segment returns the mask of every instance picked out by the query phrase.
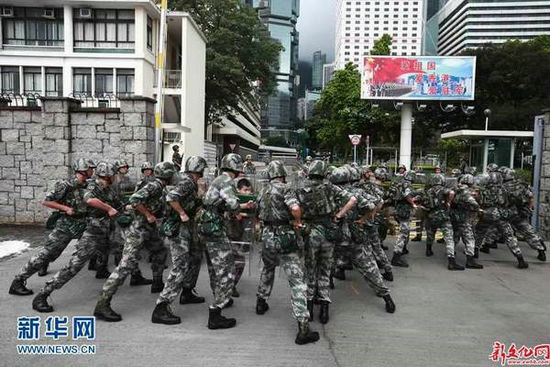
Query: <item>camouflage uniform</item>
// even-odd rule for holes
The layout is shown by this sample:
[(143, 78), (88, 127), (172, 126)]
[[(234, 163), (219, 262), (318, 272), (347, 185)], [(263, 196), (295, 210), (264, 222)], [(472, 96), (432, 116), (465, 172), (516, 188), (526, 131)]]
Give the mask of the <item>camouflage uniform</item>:
[(48, 202), (56, 202), (74, 209), (74, 216), (69, 216), (63, 213), (57, 221), (53, 230), (49, 235), (42, 249), (34, 256), (28, 262), (14, 278), (23, 281), (24, 281), (49, 263), (55, 261), (67, 247), (71, 240), (80, 238), (86, 228), (86, 216), (87, 206), (84, 200), (84, 196), (88, 183), (79, 184), (77, 178), (70, 180), (57, 182), (53, 191), (46, 196), (44, 201)]
[(411, 206), (407, 200), (407, 197), (413, 196), (414, 192), (412, 188), (411, 181), (405, 179), (401, 177), (398, 177), (392, 184), (389, 191), (390, 191), (389, 195), (394, 204), (394, 216), (399, 224), (399, 234), (394, 249), (394, 254), (402, 254), (405, 247), (408, 244), (410, 232), (410, 228)]
[(228, 238), (224, 222), (224, 213), (228, 211), (236, 213), (240, 208), (232, 178), (229, 173), (223, 171), (211, 184), (205, 195), (204, 202), (204, 210), (199, 221), (199, 232), (201, 236), (201, 240), (204, 244), (206, 248), (207, 263), (209, 272), (211, 285), (214, 292), (214, 301), (210, 308), (223, 308), (229, 301), (233, 290), (235, 277), (233, 252), (231, 243)]
[(429, 210), (426, 223), (427, 233), (427, 246), (431, 247), (435, 239), (435, 235), (438, 228), (442, 231), (446, 246), (446, 253), (447, 257), (455, 258), (455, 250), (453, 234), (453, 230), (450, 219), (450, 208), (446, 205), (447, 198), (452, 190), (443, 187), (444, 181), (443, 184), (438, 183), (429, 188), (422, 197), (422, 205)]
[(451, 219), (453, 230), (454, 240), (455, 246), (462, 239), (465, 246), (465, 252), (467, 256), (475, 256), (475, 238), (472, 223), (480, 208), (478, 203), (473, 196), (471, 189), (467, 184), (459, 184), (451, 209)]
[(281, 266), (288, 279), (291, 293), (291, 303), (294, 316), (298, 322), (307, 323), (309, 319), (309, 313), (307, 309), (307, 285), (305, 281), (303, 259), (300, 253), (296, 234), (290, 222), (292, 218), (289, 209), (299, 204), (295, 194), (288, 185), (278, 181), (271, 181), (261, 192), (258, 199), (258, 216), (263, 222), (264, 226), (262, 234), (262, 257), (263, 265), (258, 288), (257, 297), (267, 301), (273, 288), (276, 266)]
[(254, 164), (252, 162), (252, 157), (247, 155), (246, 160), (244, 163), (244, 173), (248, 175), (252, 175), (256, 174), (256, 168)]

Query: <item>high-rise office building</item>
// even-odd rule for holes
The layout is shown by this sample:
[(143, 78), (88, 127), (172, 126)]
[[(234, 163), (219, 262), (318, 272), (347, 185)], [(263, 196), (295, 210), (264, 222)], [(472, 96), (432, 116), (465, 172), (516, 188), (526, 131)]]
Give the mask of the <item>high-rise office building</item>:
[(322, 88), (323, 80), (323, 67), (326, 63), (326, 55), (320, 51), (316, 51), (313, 55), (312, 72), (312, 89), (317, 90)]
[(468, 48), (475, 48), (487, 43), (503, 43), (509, 40), (520, 40), (525, 41), (541, 35), (546, 35), (550, 33), (550, 0), (528, 1), (456, 0), (450, 0), (443, 3), (441, 10), (434, 15), (427, 23), (424, 49), (426, 54), (455, 55)]
[(359, 65), (364, 55), (368, 55), (375, 41), (385, 34), (392, 36), (391, 55), (420, 55), (421, 51), (426, 2), (425, 0), (337, 0), (337, 18), (335, 44), (335, 59), (336, 69), (341, 69), (349, 62)]
[(284, 49), (280, 52), (279, 67), (276, 71), (277, 87), (273, 95), (267, 98), (266, 105), (262, 112), (262, 136), (284, 136), (291, 141), (290, 135), (296, 124), (296, 112), (298, 57), (299, 34), (296, 30), (296, 23), (299, 16), (300, 0), (247, 0), (246, 3), (257, 9), (259, 17), (267, 26), (272, 38), (280, 42)]
[(333, 63), (329, 64), (325, 64), (323, 67), (323, 74), (322, 89), (324, 89), (331, 80), (333, 78), (335, 70), (335, 65), (336, 64)]

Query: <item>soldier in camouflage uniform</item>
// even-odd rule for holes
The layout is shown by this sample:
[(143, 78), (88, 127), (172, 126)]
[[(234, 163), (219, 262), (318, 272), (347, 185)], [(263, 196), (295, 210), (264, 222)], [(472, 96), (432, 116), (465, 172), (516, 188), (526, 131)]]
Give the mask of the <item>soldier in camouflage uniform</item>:
[(482, 251), (488, 253), (489, 248), (480, 249), (486, 235), (491, 227), (496, 227), (500, 233), (502, 233), (506, 244), (510, 250), (518, 260), (518, 268), (523, 269), (528, 268), (528, 264), (524, 259), (516, 237), (515, 236), (510, 221), (514, 214), (515, 206), (509, 202), (506, 192), (502, 185), (502, 176), (496, 172), (491, 172), (481, 180), (480, 195), (480, 205), (483, 210), (483, 214), (476, 228), (476, 247)]
[(146, 184), (155, 180), (154, 173), (154, 165), (150, 162), (142, 162), (141, 167), (142, 179), (138, 182), (134, 189), (134, 192), (136, 192), (146, 185)]
[(516, 206), (516, 210), (510, 222), (516, 234), (520, 234), (531, 248), (538, 252), (537, 258), (541, 261), (546, 261), (546, 246), (529, 222), (534, 202), (534, 196), (530, 187), (519, 180), (515, 177), (515, 170), (506, 167), (503, 172), (504, 187), (512, 204)]
[(388, 250), (389, 248), (383, 244), (385, 240), (390, 227), (389, 216), (389, 201), (387, 190), (383, 187), (383, 182), (388, 179), (388, 173), (386, 168), (382, 167), (378, 167), (374, 172), (375, 179), (375, 183), (381, 193), (384, 200), (384, 205), (382, 210), (378, 211), (375, 220), (376, 225), (377, 223), (379, 236), (381, 242), (381, 246), (383, 250)]
[(33, 299), (32, 308), (40, 312), (52, 312), (54, 308), (47, 303), (47, 298), (55, 289), (59, 289), (77, 275), (97, 249), (101, 247), (108, 247), (112, 232), (114, 228), (113, 218), (118, 215), (118, 209), (121, 205), (116, 194), (110, 185), (116, 173), (113, 163), (101, 162), (97, 166), (96, 172), (97, 178), (95, 182), (89, 184), (87, 190), (83, 196), (83, 200), (88, 206), (88, 210), (87, 227), (82, 237), (77, 243), (68, 264), (63, 268), (48, 281), (37, 296)]
[(234, 271), (234, 261), (231, 243), (228, 238), (224, 222), (224, 213), (228, 211), (234, 213), (239, 217), (238, 211), (242, 209), (250, 209), (254, 208), (254, 203), (239, 204), (233, 181), (243, 170), (242, 158), (238, 154), (231, 153), (222, 158), (221, 167), (222, 173), (211, 184), (204, 197), (204, 210), (199, 221), (198, 229), (206, 249), (207, 264), (214, 295), (214, 301), (209, 308), (209, 314), (208, 329), (233, 328), (237, 321), (233, 318), (226, 318), (221, 315), (221, 310), (233, 303), (231, 296), (233, 289), (235, 276)]
[[(417, 242), (422, 241), (422, 233), (425, 229), (426, 215), (426, 211), (419, 209), (416, 210), (414, 215), (418, 222), (416, 229), (416, 236), (410, 241)], [(433, 175), (442, 175), (441, 168), (438, 164), (434, 169)], [(428, 175), (427, 179), (424, 187), (426, 191), (429, 187), (429, 184), (431, 180), (432, 175)]]
[(173, 152), (172, 157), (172, 163), (174, 164), (176, 172), (180, 172), (182, 164), (183, 157), (182, 156), (179, 152), (179, 147), (178, 145), (174, 145), (172, 148)]
[(89, 167), (86, 160), (80, 159), (74, 162), (73, 167), (75, 174), (74, 179), (57, 182), (53, 191), (46, 196), (43, 205), (49, 208), (58, 210), (60, 218), (56, 221), (54, 229), (49, 235), (42, 248), (37, 255), (33, 256), (15, 277), (9, 289), (9, 294), (18, 295), (29, 295), (33, 294), (32, 290), (27, 289), (25, 285), (27, 279), (37, 272), (39, 276), (45, 276), (47, 273), (48, 264), (56, 260), (66, 248), (72, 239), (76, 239), (80, 238), (86, 227), (86, 206), (83, 197), (88, 184), (87, 181)]
[[(172, 313), (169, 307), (175, 299), (184, 286), (185, 275), (189, 264), (189, 255), (191, 244), (193, 240), (193, 232), (192, 219), (203, 202), (198, 195), (198, 180), (202, 177), (207, 164), (204, 158), (197, 156), (191, 156), (186, 160), (185, 171), (177, 185), (171, 189), (165, 197), (170, 207), (170, 212), (162, 226), (162, 230), (165, 237), (165, 243), (169, 246), (172, 259), (172, 266), (163, 290), (157, 300), (152, 316), (152, 323), (171, 324), (180, 324), (182, 319)], [(184, 289), (183, 292), (191, 292), (192, 289)]]
[(251, 155), (247, 155), (246, 157), (246, 161), (244, 163), (244, 173), (247, 175), (252, 175), (256, 174), (256, 169), (252, 161), (252, 157)]
[(301, 208), (294, 192), (286, 182), (286, 171), (282, 162), (278, 161), (271, 161), (267, 168), (267, 172), (270, 182), (262, 189), (257, 201), (257, 216), (263, 222), (262, 243), (262, 259), (263, 263), (257, 295), (256, 314), (263, 315), (269, 308), (267, 301), (273, 288), (276, 267), (280, 265), (288, 278), (291, 294), (291, 303), (294, 316), (298, 323), (298, 333), (295, 341), (297, 345), (314, 342), (319, 339), (319, 334), (309, 330), (309, 313), (307, 307), (307, 285), (305, 281), (303, 259), (299, 246), (296, 231), (302, 231)]
[(399, 224), (399, 233), (393, 252), (393, 256), (391, 262), (392, 266), (409, 267), (408, 263), (402, 258), (402, 255), (408, 253), (406, 246), (409, 240), (410, 230), (410, 223), (411, 209), (417, 209), (418, 207), (415, 201), (415, 193), (412, 188), (412, 182), (415, 177), (415, 172), (411, 170), (406, 172), (402, 177), (397, 177), (392, 183), (389, 190), (389, 197), (394, 206), (394, 216)]
[(136, 267), (140, 250), (144, 247), (149, 251), (153, 276), (153, 281), (151, 287), (151, 293), (158, 293), (164, 289), (162, 277), (168, 252), (159, 236), (157, 224), (157, 218), (163, 218), (165, 211), (166, 186), (169, 185), (175, 173), (174, 165), (169, 162), (160, 162), (154, 168), (155, 181), (149, 183), (130, 197), (129, 204), (133, 209), (133, 221), (126, 234), (123, 254), (119, 264), (106, 281), (95, 308), (94, 315), (100, 319), (111, 322), (116, 322), (122, 319), (120, 315), (112, 310), (110, 306), (111, 299), (125, 279)]
[[(340, 221), (345, 215), (356, 203), (356, 199), (351, 194), (332, 184), (324, 181), (326, 168), (325, 162), (318, 160), (314, 160), (309, 167), (308, 177), (303, 184), (302, 188), (298, 189), (296, 194), (303, 212), (303, 219), (309, 232), (305, 239), (306, 245), (306, 271), (308, 282), (308, 308), (311, 320), (313, 316), (313, 299), (317, 288), (317, 296), (321, 305), (322, 321), (328, 322), (328, 307), (330, 303), (329, 288), (334, 249), (333, 236), (335, 232), (334, 223), (330, 220)], [(342, 209), (335, 207), (335, 199), (346, 198), (346, 202)]]
[(438, 228), (442, 231), (445, 240), (446, 248), (446, 253), (448, 260), (448, 270), (464, 270), (464, 267), (456, 263), (455, 254), (455, 248), (453, 234), (453, 230), (450, 217), (450, 207), (455, 196), (455, 192), (445, 187), (445, 178), (439, 175), (434, 175), (432, 179), (430, 187), (422, 197), (422, 206), (428, 211), (427, 224), (426, 256), (433, 256), (432, 246), (435, 239), (435, 234)]

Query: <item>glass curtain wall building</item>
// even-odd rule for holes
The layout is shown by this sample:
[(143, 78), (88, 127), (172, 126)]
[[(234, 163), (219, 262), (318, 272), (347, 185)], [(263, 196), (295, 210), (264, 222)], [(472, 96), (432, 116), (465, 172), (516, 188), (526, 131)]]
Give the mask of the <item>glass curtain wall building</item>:
[(316, 51), (313, 55), (312, 84), (312, 89), (317, 90), (322, 89), (323, 85), (323, 67), (326, 63), (326, 55), (320, 51)]

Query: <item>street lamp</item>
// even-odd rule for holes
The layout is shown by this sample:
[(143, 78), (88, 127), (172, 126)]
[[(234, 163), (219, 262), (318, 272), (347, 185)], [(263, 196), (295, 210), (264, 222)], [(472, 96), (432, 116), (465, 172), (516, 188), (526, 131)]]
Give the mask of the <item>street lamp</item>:
[(491, 110), (487, 108), (487, 109), (484, 110), (484, 115), (486, 116), (485, 125), (485, 131), (487, 131), (488, 130), (489, 118), (492, 112)]

